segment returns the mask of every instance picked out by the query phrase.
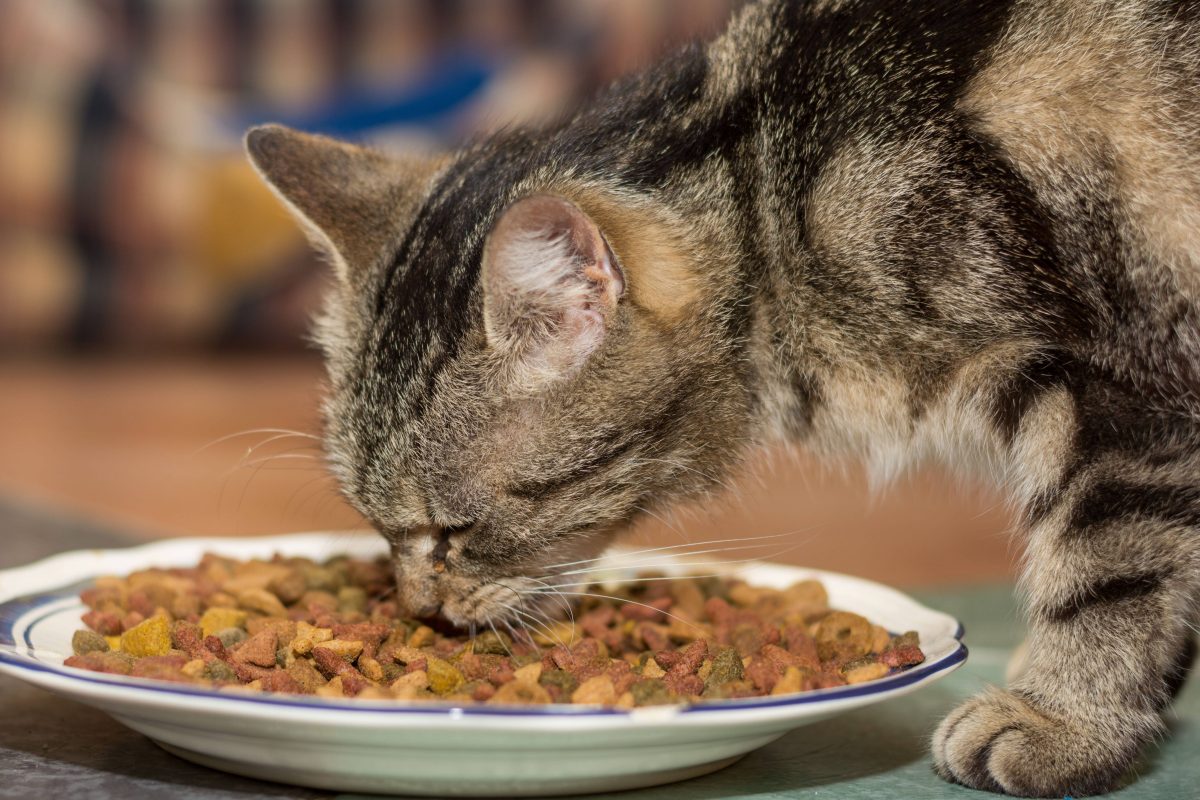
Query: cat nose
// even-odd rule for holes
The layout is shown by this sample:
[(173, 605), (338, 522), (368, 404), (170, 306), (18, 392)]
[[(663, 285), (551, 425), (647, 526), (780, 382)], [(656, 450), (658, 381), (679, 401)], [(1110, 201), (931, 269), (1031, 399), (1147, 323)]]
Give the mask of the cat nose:
[(446, 562), (452, 546), (452, 538), (467, 533), (474, 528), (474, 523), (442, 528), (437, 534), (437, 540), (430, 554), (434, 572), (443, 573), (446, 569)]
[(442, 608), (442, 603), (437, 600), (430, 600), (413, 609), (413, 614), (418, 618), (425, 619), (429, 619), (438, 615)]

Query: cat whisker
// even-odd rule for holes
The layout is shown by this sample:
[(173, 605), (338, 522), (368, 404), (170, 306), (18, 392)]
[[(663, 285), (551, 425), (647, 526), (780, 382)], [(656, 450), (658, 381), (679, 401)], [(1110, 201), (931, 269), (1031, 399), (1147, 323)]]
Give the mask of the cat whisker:
[[(605, 564), (605, 568), (625, 570), (650, 569), (678, 566), (685, 567), (703, 565), (685, 560), (688, 558), (720, 552), (733, 552), (765, 546), (765, 543), (744, 548), (739, 546), (715, 548), (669, 555), (634, 563), (621, 563)], [(707, 562), (719, 564), (724, 563), (732, 564), (772, 559), (808, 544), (809, 539), (790, 547), (764, 554), (743, 559), (733, 559), (722, 562)], [(597, 568), (594, 566), (544, 575), (539, 577), (545, 578), (566, 577), (594, 572)]]
[[(640, 606), (658, 612), (662, 613), (666, 616), (699, 631), (701, 629), (692, 622), (676, 615), (653, 606), (626, 598), (595, 593), (585, 592), (559, 592), (564, 595), (605, 599)], [(528, 594), (537, 594), (543, 590), (532, 590)]]
[(282, 436), (275, 438), (298, 437), (320, 441), (320, 437), (312, 434), (283, 428), (260, 428), (258, 429), (250, 429), (222, 436), (207, 443), (196, 450), (190, 455), (193, 457), (219, 444), (233, 439), (250, 435), (263, 434), (281, 434)]
[[(581, 581), (560, 584), (553, 587), (546, 587), (552, 591), (556, 591), (561, 587), (571, 587), (600, 585), (636, 584), (650, 582), (688, 580), (693, 579), (716, 578), (728, 577), (728, 573), (719, 573), (697, 574), (688, 573), (683, 575), (667, 576), (638, 577), (623, 579), (608, 579)], [(532, 592), (541, 593), (542, 589), (533, 589)]]
[[(650, 548), (618, 554), (618, 558), (633, 557), (649, 553), (671, 551), (688, 547), (701, 547), (718, 544), (725, 544), (737, 542), (751, 542), (783, 538), (794, 535), (795, 531), (782, 533), (748, 537), (734, 537), (676, 544)], [(544, 565), (545, 569), (573, 566), (614, 558), (610, 555), (601, 555), (596, 557), (582, 560)]]

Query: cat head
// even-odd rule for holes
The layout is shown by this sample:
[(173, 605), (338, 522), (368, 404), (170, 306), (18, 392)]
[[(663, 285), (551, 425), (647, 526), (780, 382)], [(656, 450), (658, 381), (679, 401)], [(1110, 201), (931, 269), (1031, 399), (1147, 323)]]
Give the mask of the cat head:
[(349, 501), (391, 541), (402, 600), (417, 615), (439, 614), (458, 625), (504, 622), (557, 607), (548, 587), (577, 583), (579, 564), (598, 555), (622, 526), (664, 498), (708, 489), (729, 456), (745, 394), (729, 371), (737, 369), (705, 310), (705, 290), (681, 237), (683, 227), (646, 201), (571, 175), (570, 169), (541, 162), (536, 144), (518, 137), (490, 142), (449, 157), (402, 159), (272, 125), (248, 133), (250, 159), (331, 263), (337, 278), (317, 333), (327, 357), (330, 383), (325, 409), (327, 457)]

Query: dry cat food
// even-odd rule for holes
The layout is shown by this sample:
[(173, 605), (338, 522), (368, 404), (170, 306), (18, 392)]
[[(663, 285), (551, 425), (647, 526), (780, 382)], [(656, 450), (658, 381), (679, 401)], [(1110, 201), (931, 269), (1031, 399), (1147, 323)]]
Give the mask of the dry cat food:
[(857, 614), (830, 609), (824, 587), (818, 581), (803, 581), (783, 590), (755, 587), (731, 578), (650, 576), (619, 589), (603, 589), (610, 597), (587, 596), (574, 611), (574, 619), (536, 625), (513, 634), (489, 629), (475, 637), (444, 633), (400, 615), (387, 562), (336, 558), (322, 565), (301, 557), (242, 562), (209, 554), (195, 568), (143, 570), (124, 578), (101, 578), (82, 594), (87, 629), (75, 633), (69, 667), (226, 689), (386, 700), (432, 700), (520, 704), (579, 703), (625, 708), (783, 694), (868, 681), (924, 661), (915, 632), (894, 636)]

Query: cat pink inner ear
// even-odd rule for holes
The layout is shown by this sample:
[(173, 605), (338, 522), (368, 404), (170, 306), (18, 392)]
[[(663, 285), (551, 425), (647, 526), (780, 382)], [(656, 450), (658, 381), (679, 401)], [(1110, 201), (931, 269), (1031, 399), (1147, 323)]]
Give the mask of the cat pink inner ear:
[(575, 369), (601, 345), (625, 287), (624, 275), (596, 223), (569, 200), (556, 196), (538, 195), (518, 201), (503, 212), (488, 239), (484, 254), (485, 323), (490, 344), (499, 350), (518, 355), (536, 370), (557, 374)]

